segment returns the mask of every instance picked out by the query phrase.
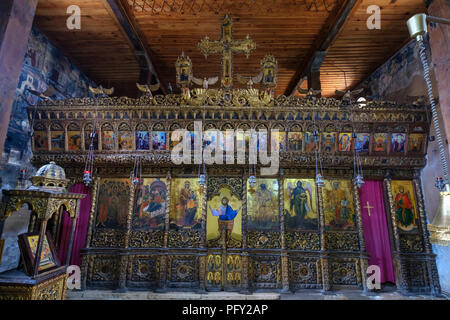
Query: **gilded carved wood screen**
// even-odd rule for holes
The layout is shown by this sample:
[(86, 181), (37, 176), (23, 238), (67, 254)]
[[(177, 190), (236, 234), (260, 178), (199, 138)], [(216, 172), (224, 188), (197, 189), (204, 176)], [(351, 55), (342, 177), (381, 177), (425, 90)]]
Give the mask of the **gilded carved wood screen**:
[[(352, 108), (344, 101), (323, 98), (315, 99), (279, 96), (266, 100), (246, 90), (209, 90), (202, 96), (167, 95), (135, 99), (113, 98), (49, 101), (41, 104), (34, 115), (33, 162), (37, 165), (53, 160), (63, 167), (74, 182), (80, 181), (86, 159), (89, 134), (95, 123), (97, 130), (94, 157), (94, 180), (91, 185), (93, 197), (86, 247), (83, 251), (83, 281), (85, 288), (143, 288), (152, 289), (183, 288), (195, 290), (232, 290), (244, 292), (264, 288), (276, 290), (296, 290), (304, 287), (330, 290), (348, 287), (366, 289), (366, 273), (368, 257), (365, 247), (357, 185), (353, 182), (354, 153), (355, 147), (360, 156), (365, 179), (384, 180), (387, 215), (389, 219), (397, 286), (400, 290), (428, 292), (439, 289), (437, 274), (426, 228), (426, 220), (418, 172), (424, 166), (429, 126), (425, 105), (399, 105), (389, 102), (370, 102), (363, 108)], [(206, 184), (202, 186), (198, 181), (199, 167), (195, 164), (176, 165), (171, 160), (171, 151), (176, 145), (173, 132), (180, 128), (194, 131), (194, 121), (200, 121), (203, 129), (278, 129), (280, 167), (276, 175), (264, 177), (259, 175), (258, 165), (256, 184), (250, 185), (248, 158), (244, 164), (208, 164)], [(414, 223), (403, 221), (396, 214), (396, 197), (406, 190), (414, 204)], [(312, 133), (317, 130), (320, 137), (321, 161), (325, 183), (322, 188), (315, 184), (315, 147)], [(143, 162), (142, 183), (136, 187), (131, 183), (130, 176), (135, 158), (139, 155)], [(236, 146), (247, 142), (236, 138)]]

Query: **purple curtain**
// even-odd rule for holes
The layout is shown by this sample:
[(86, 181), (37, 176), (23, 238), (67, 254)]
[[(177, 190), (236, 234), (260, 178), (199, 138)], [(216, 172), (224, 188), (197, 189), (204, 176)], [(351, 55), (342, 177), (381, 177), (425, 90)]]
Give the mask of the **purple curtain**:
[[(71, 187), (70, 192), (82, 194), (86, 194), (85, 198), (80, 201), (80, 209), (75, 229), (70, 262), (70, 265), (76, 265), (81, 266), (81, 258), (80, 251), (85, 245), (87, 231), (89, 220), (89, 216), (91, 205), (90, 189), (80, 182)], [(61, 230), (61, 240), (59, 250), (59, 258), (61, 263), (64, 264), (66, 259), (68, 247), (70, 239), (71, 226), (72, 222), (67, 212), (64, 211), (63, 216)]]
[(381, 272), (381, 283), (389, 281), (395, 283), (393, 266), (388, 228), (386, 218), (383, 194), (383, 188), (382, 181), (368, 180), (359, 191), (360, 197), (362, 217), (363, 229), (366, 245), (366, 249), (369, 255), (369, 265), (379, 265)]

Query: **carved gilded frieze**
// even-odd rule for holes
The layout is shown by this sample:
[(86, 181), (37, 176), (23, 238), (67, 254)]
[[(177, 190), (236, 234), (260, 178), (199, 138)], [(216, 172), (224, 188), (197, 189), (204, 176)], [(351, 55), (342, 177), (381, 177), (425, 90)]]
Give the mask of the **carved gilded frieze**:
[(318, 285), (320, 282), (320, 262), (318, 258), (296, 257), (290, 257), (289, 262), (289, 277), (292, 287), (308, 287), (308, 285)]
[(419, 234), (407, 234), (399, 232), (400, 247), (400, 251), (403, 252), (407, 253), (418, 252), (423, 252), (424, 250), (423, 244), (423, 240)]
[(129, 269), (127, 273), (129, 281), (138, 282), (154, 282), (158, 281), (160, 269), (158, 257), (140, 256), (131, 256), (131, 261), (128, 266)]
[(129, 245), (130, 248), (158, 248), (163, 247), (164, 241), (164, 231), (160, 230), (150, 231), (139, 231), (131, 230), (130, 234)]
[(357, 262), (343, 261), (331, 261), (329, 263), (331, 283), (334, 285), (358, 285), (357, 266)]
[(287, 249), (294, 250), (312, 250), (316, 251), (320, 250), (320, 238), (319, 233), (309, 232), (286, 232), (286, 245)]
[(247, 231), (248, 247), (251, 248), (272, 249), (276, 249), (281, 248), (281, 235), (279, 232), (259, 231), (254, 231), (251, 230)]
[(325, 235), (326, 246), (327, 250), (348, 251), (352, 251), (356, 252), (360, 250), (358, 236), (357, 232), (327, 231), (326, 230)]
[(277, 288), (281, 282), (281, 258), (278, 256), (251, 256), (250, 259), (249, 267), (251, 271), (251, 281), (253, 282), (253, 286), (259, 288)]
[(126, 233), (124, 230), (106, 229), (94, 229), (90, 246), (93, 247), (114, 247), (119, 248), (124, 246)]
[(198, 258), (194, 256), (170, 256), (169, 261), (168, 280), (171, 282), (194, 282), (198, 281), (198, 272), (195, 271), (198, 270)]
[(168, 246), (175, 248), (190, 248), (199, 247), (202, 239), (201, 232), (200, 230), (180, 230), (176, 231), (169, 231), (168, 236)]
[(116, 256), (109, 256), (97, 255), (92, 257), (91, 257), (89, 274), (88, 277), (89, 282), (108, 282), (110, 283), (119, 279), (120, 257)]

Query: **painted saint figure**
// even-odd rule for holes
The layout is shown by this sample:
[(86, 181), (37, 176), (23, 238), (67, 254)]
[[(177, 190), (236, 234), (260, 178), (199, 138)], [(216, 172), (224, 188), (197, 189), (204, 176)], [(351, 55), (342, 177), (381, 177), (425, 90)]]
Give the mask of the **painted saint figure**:
[(272, 216), (274, 212), (274, 208), (272, 208), (272, 192), (267, 188), (266, 184), (262, 183), (256, 195), (257, 212), (254, 216), (255, 220), (263, 223), (267, 221), (270, 221)]
[(225, 229), (226, 230), (227, 238), (229, 238), (233, 229), (234, 223), (234, 219), (237, 215), (241, 208), (237, 210), (233, 210), (233, 208), (229, 205), (229, 201), (227, 197), (223, 197), (221, 203), (223, 204), (216, 210), (214, 210), (210, 205), (210, 209), (213, 216), (218, 216), (219, 218), (219, 234), (221, 229)]
[(327, 220), (327, 228), (335, 228), (339, 229), (342, 228), (346, 229), (354, 226), (354, 216), (352, 211), (350, 195), (346, 192), (344, 187), (337, 181), (333, 181), (331, 184), (331, 188), (326, 191), (327, 200), (328, 204), (326, 209), (328, 217)]
[[(305, 190), (303, 186), (301, 181), (298, 181), (296, 187), (292, 191), (290, 195), (290, 212), (293, 212), (295, 214), (293, 218), (295, 221), (296, 225), (304, 223), (307, 214), (311, 209), (311, 203), (308, 203), (308, 197), (311, 202), (311, 193), (309, 190)], [(309, 192), (309, 197), (307, 196)]]
[(399, 221), (402, 226), (407, 227), (413, 223), (414, 218), (414, 214), (413, 210), (412, 203), (408, 194), (409, 193), (405, 193), (404, 188), (403, 186), (399, 186), (399, 191), (395, 198), (395, 204), (397, 220)]
[(351, 139), (349, 134), (341, 134), (339, 141), (339, 151), (346, 152), (350, 151), (351, 149)]
[(180, 194), (180, 198), (178, 207), (180, 214), (181, 219), (185, 219), (180, 223), (185, 227), (190, 227), (194, 224), (197, 211), (198, 207), (198, 203), (196, 195), (194, 191), (190, 189), (190, 182), (185, 182), (185, 188), (181, 190)]

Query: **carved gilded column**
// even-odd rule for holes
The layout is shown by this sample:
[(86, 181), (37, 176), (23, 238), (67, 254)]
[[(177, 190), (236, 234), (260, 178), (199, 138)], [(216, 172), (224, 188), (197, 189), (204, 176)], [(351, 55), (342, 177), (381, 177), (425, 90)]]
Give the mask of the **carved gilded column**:
[(117, 151), (119, 150), (119, 131), (118, 124), (114, 123), (113, 127), (114, 135), (114, 150)]
[(206, 238), (207, 231), (206, 227), (207, 211), (207, 196), (208, 180), (207, 178), (202, 191), (203, 192), (202, 199), (201, 208), (202, 212), (201, 227), (201, 239), (200, 246), (201, 252), (199, 256), (199, 293), (206, 292), (206, 286), (205, 279), (206, 269), (207, 247), (207, 236)]
[(326, 251), (326, 247), (325, 224), (325, 220), (323, 207), (323, 203), (322, 188), (316, 186), (317, 193), (318, 197), (319, 221), (320, 236), (321, 250), (321, 257), (320, 257), (322, 273), (322, 286), (323, 284), (322, 292), (325, 293), (329, 292), (331, 289), (329, 273), (328, 260), (328, 255)]
[(278, 179), (278, 188), (279, 210), (280, 225), (281, 239), (281, 278), (282, 292), (289, 292), (289, 277), (288, 256), (286, 248), (286, 233), (285, 226), (284, 203), (284, 198), (283, 177), (282, 179), (283, 173), (281, 168), (280, 171), (280, 175)]
[(404, 271), (402, 267), (400, 253), (400, 242), (396, 219), (395, 215), (395, 211), (394, 202), (392, 194), (392, 180), (389, 178), (385, 178), (383, 182), (384, 184), (384, 190), (388, 199), (390, 216), (391, 216), (393, 232), (395, 249), (394, 256), (394, 265), (396, 281), (396, 286), (399, 291), (406, 292), (408, 286), (406, 280), (404, 276)]
[(51, 129), (49, 124), (47, 127), (47, 136), (49, 151), (52, 151), (51, 138)]
[(248, 253), (247, 230), (247, 185), (248, 175), (244, 172), (242, 178), (243, 188), (242, 187), (243, 192), (242, 199), (242, 226), (241, 224), (242, 232), (242, 249), (241, 253), (242, 257), (241, 262), (242, 260), (242, 267), (241, 271), (242, 275), (241, 286), (241, 294), (250, 294), (249, 287), (249, 281), (248, 277), (249, 273), (248, 270), (249, 258)]
[(421, 187), (421, 183), (419, 178), (415, 178), (413, 181), (417, 202), (417, 205), (419, 213), (421, 228), (421, 235), (423, 238), (424, 247), (425, 251), (429, 256), (427, 260), (427, 270), (429, 282), (432, 294), (438, 296), (441, 294), (441, 290), (439, 280), (435, 258), (429, 238), (429, 234), (427, 224), (427, 219), (425, 210), (424, 205), (422, 188)]
[[(89, 217), (88, 230), (87, 232), (85, 248), (89, 248), (91, 243), (94, 224), (94, 221), (99, 189), (100, 177), (95, 177), (93, 183), (91, 190), (91, 207)], [(86, 290), (86, 282), (88, 274), (89, 266), (92, 264), (90, 255), (85, 253), (82, 256), (81, 273), (82, 277), (81, 287), (82, 285), (82, 290)]]
[(363, 292), (367, 292), (367, 276), (368, 258), (366, 250), (365, 240), (363, 227), (361, 205), (360, 207), (359, 189), (354, 179), (352, 179), (353, 193), (354, 204), (357, 221), (358, 235), (359, 239), (360, 255), (360, 270)]
[[(98, 128), (98, 150), (101, 151), (102, 149), (102, 127), (99, 123)], [(94, 132), (96, 130), (95, 126), (94, 128)]]
[(85, 145), (86, 147), (85, 138), (85, 128), (86, 127), (82, 126), (80, 131), (81, 133), (81, 149), (82, 151), (86, 151)]
[(128, 211), (125, 236), (123, 248), (120, 252), (119, 257), (120, 255), (119, 279), (118, 283), (118, 287), (116, 291), (123, 292), (127, 291), (126, 285), (127, 275), (127, 268), (129, 252), (128, 253), (130, 235), (131, 233), (131, 228), (132, 216), (134, 209), (134, 201), (135, 197), (136, 189), (132, 183), (129, 188), (130, 188), (130, 194), (128, 207)]
[(131, 133), (132, 135), (132, 150), (137, 150), (136, 145), (136, 127), (137, 126), (133, 125)]
[(64, 138), (65, 138), (64, 141), (65, 139), (64, 143), (65, 147), (64, 146), (66, 153), (69, 150), (68, 145), (68, 138), (67, 133), (68, 135), (68, 131), (67, 124), (64, 128), (64, 135), (65, 133)]
[(165, 221), (165, 225), (163, 241), (163, 251), (160, 256), (159, 265), (159, 287), (154, 291), (161, 292), (165, 292), (166, 290), (167, 269), (168, 257), (168, 239), (170, 220), (170, 212), (172, 203), (171, 199), (172, 185), (172, 180), (171, 171), (169, 170), (167, 174), (166, 180), (168, 193), (167, 192), (166, 206)]

